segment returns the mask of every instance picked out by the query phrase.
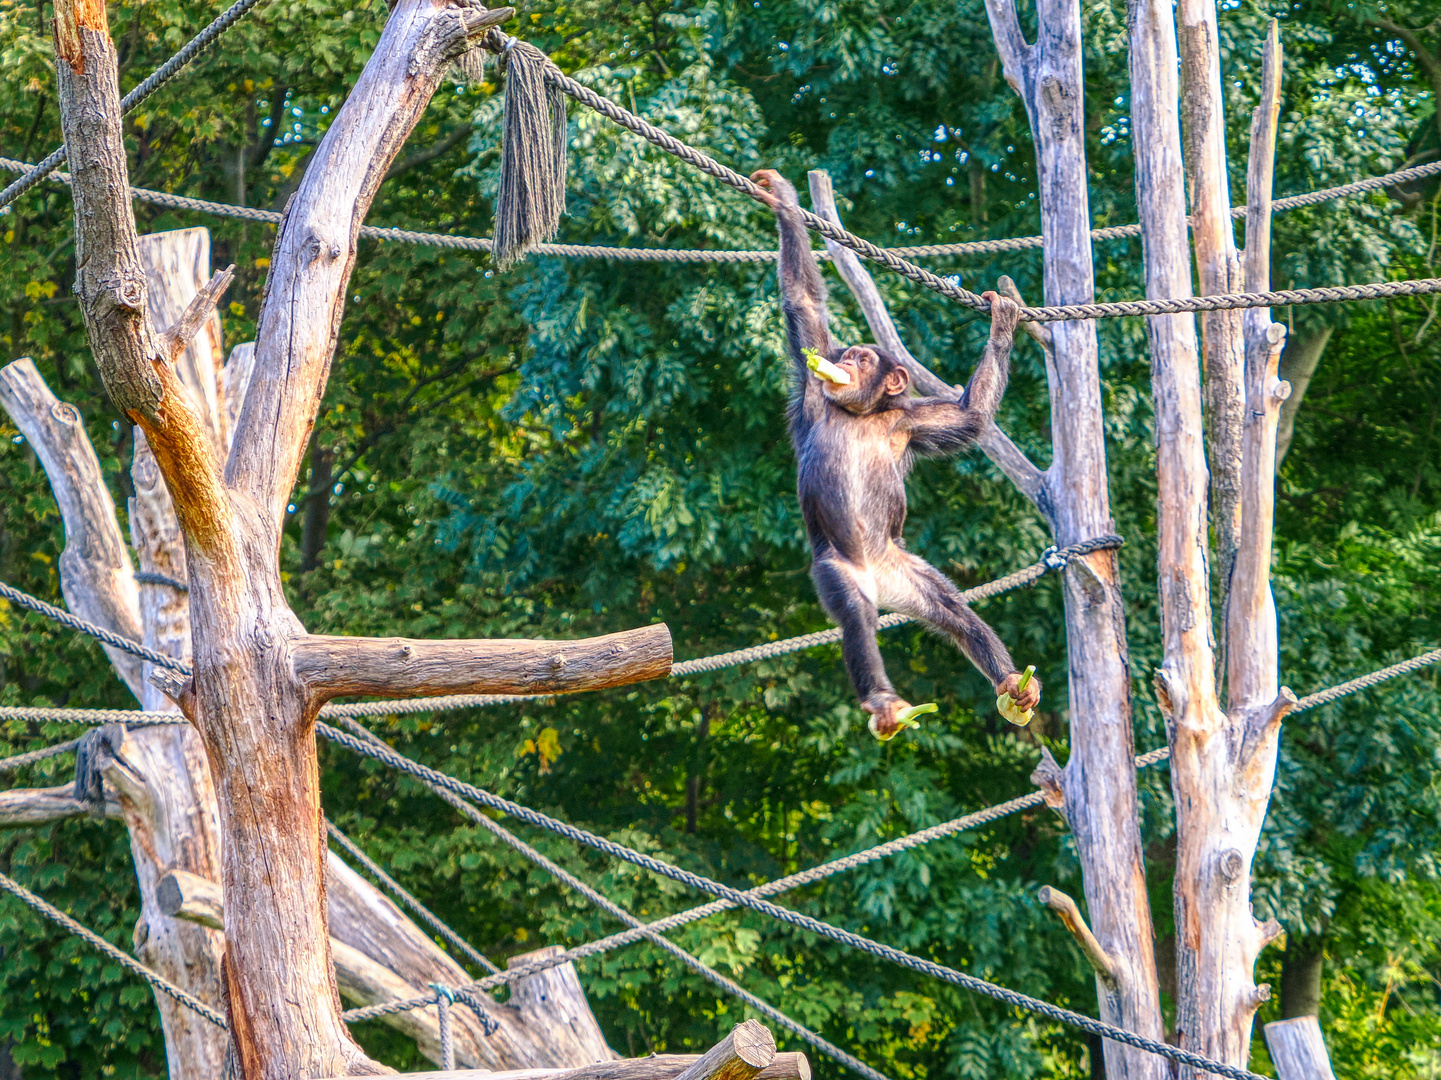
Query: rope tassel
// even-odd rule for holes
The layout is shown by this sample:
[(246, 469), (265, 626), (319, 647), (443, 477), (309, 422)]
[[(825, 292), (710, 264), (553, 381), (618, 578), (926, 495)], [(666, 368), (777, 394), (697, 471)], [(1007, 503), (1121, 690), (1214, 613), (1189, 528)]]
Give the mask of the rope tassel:
[(546, 70), (551, 61), (540, 49), (510, 37), (504, 45), (507, 66), (499, 188), (495, 212), (493, 258), (498, 269), (506, 269), (525, 254), (553, 238), (565, 207), (567, 122), (565, 100), (559, 88), (547, 84)]

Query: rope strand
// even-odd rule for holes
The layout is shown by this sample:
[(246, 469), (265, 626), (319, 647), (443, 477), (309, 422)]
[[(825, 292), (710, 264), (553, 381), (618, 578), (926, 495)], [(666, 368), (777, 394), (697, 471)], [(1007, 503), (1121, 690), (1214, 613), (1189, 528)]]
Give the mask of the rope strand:
[(28, 907), (77, 936), (128, 970), (142, 978), (154, 988), (224, 1030), (229, 1028), (223, 1016), (202, 1001), (159, 975), (78, 922), (4, 874), (0, 872), (0, 889), (15, 897)]
[[(235, 4), (220, 15), (123, 98), (121, 102), (121, 116), (126, 115), (178, 73), (253, 8), (266, 0), (238, 0)], [(0, 192), (0, 211), (26, 191), (44, 179), (67, 159), (67, 146), (61, 145), (41, 162)]]

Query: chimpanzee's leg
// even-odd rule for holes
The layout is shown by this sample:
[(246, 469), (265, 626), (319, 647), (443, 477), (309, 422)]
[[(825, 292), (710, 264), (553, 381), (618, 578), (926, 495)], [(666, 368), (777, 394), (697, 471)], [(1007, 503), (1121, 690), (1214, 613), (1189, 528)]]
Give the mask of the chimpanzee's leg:
[(894, 545), (875, 567), (879, 602), (887, 608), (918, 618), (950, 637), (977, 669), (997, 688), (1016, 670), (1012, 657), (994, 630), (966, 605), (955, 585), (926, 561)]
[(892, 706), (899, 700), (886, 674), (877, 641), (876, 583), (873, 574), (832, 553), (817, 556), (812, 567), (812, 575), (821, 601), (829, 615), (841, 628), (843, 636), (843, 657), (856, 693), (863, 707), (874, 714), (894, 712)]

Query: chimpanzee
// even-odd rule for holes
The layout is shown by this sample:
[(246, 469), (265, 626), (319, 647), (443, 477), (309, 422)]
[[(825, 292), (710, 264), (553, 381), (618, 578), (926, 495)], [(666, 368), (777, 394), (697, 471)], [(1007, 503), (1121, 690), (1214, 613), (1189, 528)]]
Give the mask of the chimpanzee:
[(842, 628), (844, 660), (873, 734), (884, 741), (898, 733), (915, 710), (896, 694), (886, 674), (877, 643), (878, 605), (915, 617), (950, 637), (1001, 694), (1009, 694), (1015, 705), (1008, 719), (1039, 704), (1040, 682), (1022, 678), (999, 636), (964, 603), (952, 581), (905, 548), (902, 532), (907, 510), (905, 480), (915, 456), (952, 455), (974, 442), (993, 417), (1005, 389), (1018, 305), (989, 291), (992, 320), (989, 345), (960, 398), (909, 397), (910, 375), (902, 363), (874, 344), (844, 347), (833, 341), (828, 328), (827, 291), (813, 255), (794, 187), (777, 172), (766, 168), (751, 175), (777, 219), (780, 240), (779, 281), (790, 351), (797, 379), (788, 417), (797, 459), (798, 497), (813, 552), (812, 576), (825, 609)]

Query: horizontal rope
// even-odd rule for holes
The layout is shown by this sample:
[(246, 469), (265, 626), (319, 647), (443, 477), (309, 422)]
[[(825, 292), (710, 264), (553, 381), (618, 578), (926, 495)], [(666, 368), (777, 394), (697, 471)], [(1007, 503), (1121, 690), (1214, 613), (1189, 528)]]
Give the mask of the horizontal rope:
[[(673, 249), (549, 243), (538, 245), (533, 251), (538, 255), (628, 261), (746, 263), (774, 263), (779, 255), (775, 249)], [(1347, 184), (1273, 200), (1271, 207), (1273, 214), (1427, 178), (1441, 172), (1441, 160)], [(193, 211), (224, 217), (279, 224), (281, 213), (187, 197), (154, 190), (131, 187), (134, 199), (172, 209)], [(1030, 236), (955, 243), (888, 247), (884, 249), (906, 258), (1002, 253), (1043, 248), (1044, 236)], [(489, 253), (494, 245), (491, 239), (363, 225), (359, 234), (365, 238)], [(1089, 230), (1092, 241), (1140, 237), (1141, 225), (1137, 223)], [(0, 156), (0, 167), (23, 173), (37, 167)], [(1245, 218), (1247, 207), (1232, 207), (1232, 218)], [(69, 174), (57, 173), (48, 178), (69, 184)], [(812, 252), (819, 261), (831, 258), (824, 248)]]
[[(177, 74), (247, 13), (264, 0), (238, 0), (173, 55), (122, 99), (120, 107), (122, 116), (127, 114)], [(17, 180), (0, 192), (0, 209), (6, 207), (27, 190), (44, 179), (67, 159), (67, 148), (63, 144)]]
[[(546, 698), (553, 695), (472, 694), (322, 706), (320, 717), (397, 715), (477, 707)], [(188, 676), (192, 669), (181, 661), (166, 656), (1, 582), (0, 597), (110, 645)], [(1071, 558), (1123, 545), (1123, 537), (1109, 534), (1060, 549), (1048, 549), (1036, 564), (961, 594), (969, 601), (981, 600), (1029, 584), (1053, 570), (1062, 569)], [(840, 640), (840, 630), (832, 629), (715, 656), (699, 658), (673, 665), (670, 677), (679, 677), (724, 668)], [(881, 629), (911, 621), (909, 616), (889, 615), (880, 620)], [(171, 716), (167, 722), (185, 722), (169, 714), (140, 714)], [(136, 714), (116, 710), (123, 717)], [(4, 709), (0, 709), (0, 719), (5, 717)], [(122, 719), (102, 722), (128, 722)]]
[[(1052, 571), (1063, 569), (1071, 559), (1098, 551), (1118, 548), (1125, 543), (1120, 535), (1110, 534), (1058, 549), (1048, 549), (1036, 563), (996, 580), (962, 592), (961, 599), (967, 603), (975, 603), (1033, 583)], [(843, 633), (838, 627), (726, 653), (684, 661), (672, 666), (671, 677), (683, 677), (753, 662), (840, 641)], [(911, 616), (893, 612), (878, 619), (878, 629), (883, 630), (906, 624), (916, 620)]]
[(64, 928), (148, 983), (156, 990), (163, 993), (222, 1029), (227, 1029), (228, 1025), (224, 1017), (205, 1003), (156, 973), (3, 873), (0, 873), (0, 889), (8, 893), (39, 914)]
[(0, 773), (12, 771), (55, 757), (71, 752), (77, 748), (81, 740), (74, 739), (30, 752), (0, 759)]
[[(751, 909), (803, 931), (825, 937), (852, 948), (1059, 1022), (1234, 1080), (1262, 1080), (1255, 1074), (1145, 1037), (900, 950), (725, 885), (694, 872), (685, 870), (416, 763), (385, 746), (352, 736), (320, 722), (316, 731), (327, 739), (465, 798), (652, 872)], [(391, 1002), (344, 1014), (347, 1019), (373, 1018), (432, 1003), (432, 996), (405, 1002)], [(474, 990), (488, 989), (504, 976), (494, 975), (475, 983)]]

